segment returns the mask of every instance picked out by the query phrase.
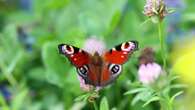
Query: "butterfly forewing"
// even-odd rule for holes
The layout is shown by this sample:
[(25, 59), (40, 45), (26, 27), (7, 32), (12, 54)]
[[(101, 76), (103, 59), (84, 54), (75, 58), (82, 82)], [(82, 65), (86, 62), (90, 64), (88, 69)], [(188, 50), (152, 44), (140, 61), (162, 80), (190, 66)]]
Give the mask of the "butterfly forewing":
[(69, 61), (76, 67), (80, 67), (84, 65), (87, 65), (89, 62), (90, 58), (90, 54), (85, 51), (74, 46), (69, 45), (65, 44), (62, 44), (58, 45), (59, 54), (60, 53), (68, 57)]
[(129, 56), (130, 55), (136, 50), (138, 49), (138, 42), (136, 41), (128, 41), (130, 42), (125, 42), (116, 46), (105, 53), (103, 57), (104, 57), (105, 61), (116, 64), (123, 64), (128, 60)]

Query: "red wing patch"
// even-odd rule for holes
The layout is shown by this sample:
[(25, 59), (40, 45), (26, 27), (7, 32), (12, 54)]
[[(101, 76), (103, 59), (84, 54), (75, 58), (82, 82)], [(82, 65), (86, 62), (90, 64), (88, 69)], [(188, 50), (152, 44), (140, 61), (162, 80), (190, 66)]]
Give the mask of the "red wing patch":
[(129, 56), (130, 55), (136, 50), (138, 49), (138, 42), (136, 41), (128, 41), (130, 42), (125, 42), (117, 46), (104, 54), (104, 57), (105, 61), (109, 62), (110, 63), (119, 64), (123, 64), (128, 60)]
[(90, 54), (86, 52), (85, 51), (73, 46), (64, 44), (59, 44), (61, 45), (58, 45), (59, 52), (67, 57), (68, 57), (68, 58), (72, 64), (76, 67), (80, 67), (89, 63), (90, 58)]

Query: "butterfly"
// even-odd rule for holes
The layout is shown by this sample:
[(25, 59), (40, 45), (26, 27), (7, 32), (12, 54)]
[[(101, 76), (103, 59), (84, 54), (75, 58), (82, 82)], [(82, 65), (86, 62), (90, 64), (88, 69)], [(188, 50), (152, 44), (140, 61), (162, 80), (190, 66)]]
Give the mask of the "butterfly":
[(107, 51), (103, 54), (101, 55), (97, 52), (96, 52), (93, 54), (91, 54), (81, 49), (71, 45), (65, 44), (59, 44), (58, 47), (59, 53), (65, 55), (69, 60), (76, 68), (78, 75), (83, 79), (84, 79), (85, 84), (91, 85), (95, 87), (103, 87), (113, 82), (120, 74), (122, 70), (122, 65), (128, 61), (129, 57), (134, 51), (138, 50), (138, 42), (136, 41), (129, 41), (120, 44), (111, 49)]

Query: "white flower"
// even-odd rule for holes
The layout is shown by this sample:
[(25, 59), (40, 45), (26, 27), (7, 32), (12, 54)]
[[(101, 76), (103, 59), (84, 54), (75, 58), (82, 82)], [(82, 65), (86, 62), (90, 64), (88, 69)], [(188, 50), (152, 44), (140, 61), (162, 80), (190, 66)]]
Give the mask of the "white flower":
[(139, 58), (139, 63), (140, 63), (139, 67), (138, 72), (139, 81), (143, 83), (144, 84), (150, 84), (154, 82), (160, 75), (161, 74), (163, 73), (162, 70), (161, 66), (158, 64), (154, 62), (154, 52), (152, 48), (148, 47), (143, 49)]
[(91, 91), (93, 88), (93, 86), (88, 84), (85, 84), (85, 82), (83, 78), (78, 75), (78, 78), (80, 82), (80, 86), (83, 91)]
[(167, 15), (167, 10), (165, 5), (164, 0), (146, 0), (146, 3), (144, 7), (144, 12), (143, 13), (147, 16), (151, 17), (156, 15), (159, 16), (160, 20), (161, 19), (165, 18), (163, 17)]
[(101, 56), (105, 50), (105, 46), (106, 47), (104, 42), (95, 38), (96, 37), (92, 37), (88, 39), (87, 39), (84, 44), (84, 50), (92, 54), (95, 54), (93, 53), (98, 52)]
[(159, 76), (162, 72), (162, 69), (160, 65), (154, 62), (153, 63), (143, 64), (141, 64), (138, 70), (139, 80), (140, 81), (144, 84), (149, 84), (154, 82)]

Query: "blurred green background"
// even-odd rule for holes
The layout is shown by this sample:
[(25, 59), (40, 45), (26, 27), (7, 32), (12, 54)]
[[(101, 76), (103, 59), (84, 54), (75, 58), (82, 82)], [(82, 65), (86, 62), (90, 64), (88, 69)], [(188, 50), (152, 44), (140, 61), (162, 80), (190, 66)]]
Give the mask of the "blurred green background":
[[(156, 55), (156, 61), (160, 64), (162, 64), (160, 53), (160, 48), (158, 38), (158, 33), (157, 26), (150, 21), (143, 24), (148, 18), (143, 15), (143, 10), (145, 2), (144, 0), (0, 0), (0, 94), (0, 110), (2, 106), (6, 110), (62, 110), (67, 109), (80, 110), (93, 109), (93, 104), (81, 101), (75, 101), (75, 98), (84, 93), (80, 88), (75, 69), (66, 58), (58, 54), (57, 45), (61, 43), (65, 43), (74, 45), (78, 47), (82, 47), (86, 40), (94, 36), (99, 39), (103, 40), (109, 49), (119, 43), (129, 40), (138, 40), (141, 49), (149, 46), (155, 49)], [(109, 105), (109, 108), (115, 110), (158, 110), (159, 106), (158, 103), (153, 103), (142, 109), (142, 102), (139, 102), (134, 105), (130, 104), (134, 95), (124, 96), (124, 93), (130, 89), (130, 83), (138, 81), (137, 80), (138, 57), (140, 52), (138, 50), (124, 66), (123, 72), (119, 79), (109, 86), (103, 89), (100, 93), (100, 98), (96, 101), (99, 105), (101, 97), (105, 96)], [(195, 37), (195, 2), (192, 0), (166, 0), (167, 5), (175, 9), (174, 13), (167, 16), (164, 21), (163, 26), (164, 34), (169, 51), (168, 56), (172, 52), (174, 43), (176, 40), (181, 42), (185, 39)], [(177, 99), (179, 104), (185, 97), (184, 95), (181, 99)], [(182, 105), (178, 104), (178, 110), (183, 107)], [(187, 97), (195, 96), (195, 94), (191, 94)], [(169, 60), (170, 69), (171, 67), (171, 60)], [(186, 99), (187, 101), (191, 101), (191, 99)]]

